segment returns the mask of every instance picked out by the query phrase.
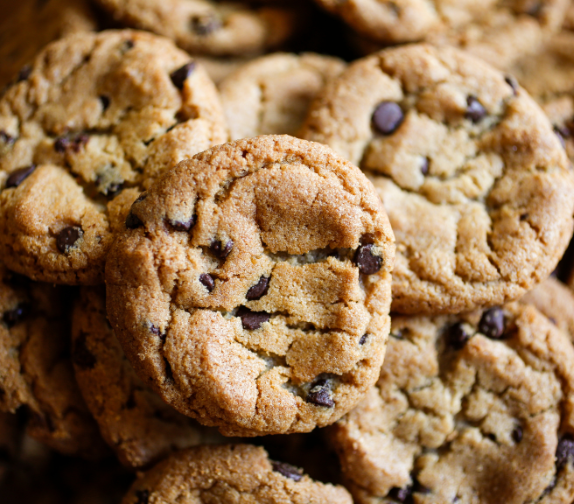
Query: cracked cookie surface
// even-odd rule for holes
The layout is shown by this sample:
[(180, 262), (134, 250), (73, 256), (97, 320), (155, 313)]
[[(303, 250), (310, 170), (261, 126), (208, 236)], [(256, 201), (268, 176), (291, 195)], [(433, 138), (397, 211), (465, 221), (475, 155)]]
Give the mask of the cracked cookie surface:
[(480, 61), (454, 49), (415, 45), (384, 51), (358, 61), (327, 85), (321, 97), (314, 102), (303, 129), (302, 137), (326, 144), (364, 170), (377, 188), (390, 219), (397, 242), (397, 258), (393, 276), (393, 310), (403, 313), (455, 313), (515, 300), (549, 275), (565, 250), (572, 232), (574, 180), (567, 157), (547, 118), (533, 100), (512, 80)]
[(95, 419), (105, 440), (125, 466), (133, 468), (145, 467), (163, 458), (172, 451), (196, 445), (222, 441), (222, 437), (215, 431), (200, 425), (191, 419), (177, 412), (167, 405), (139, 379), (124, 354), (106, 317), (104, 287), (84, 287), (74, 307), (72, 323), (72, 359), (78, 384), (87, 405)]
[(231, 502), (278, 504), (352, 504), (352, 498), (343, 487), (314, 481), (295, 467), (281, 462), (271, 461), (263, 448), (247, 445), (227, 445), (216, 447), (201, 447), (184, 450), (171, 456), (146, 473), (134, 484), (123, 500), (122, 504), (193, 502), (199, 504)]
[(363, 173), (326, 147), (287, 136), (261, 136), (215, 147), (184, 161), (168, 172), (135, 202), (126, 221), (127, 229), (116, 240), (106, 265), (107, 309), (114, 330), (138, 374), (172, 406), (206, 425), (217, 425), (223, 434), (249, 436), (307, 431), (332, 423), (356, 404), (378, 377), (388, 333), (391, 275), (394, 252), (394, 238), (380, 200)]
[(308, 53), (300, 55), (281, 53), (262, 57), (244, 65), (225, 78), (219, 86), (222, 104), (227, 120), (231, 140), (235, 140), (270, 134), (282, 134), (297, 135), (298, 131), (303, 123), (311, 102), (327, 81), (340, 73), (345, 67), (344, 62), (337, 58)]
[(567, 336), (533, 307), (514, 303), (463, 316), (420, 317), (394, 316), (387, 353), (379, 381), (360, 405), (332, 427), (331, 433), (356, 502), (363, 504), (403, 502), (479, 504), (570, 503), (574, 496), (574, 350)]
[(65, 295), (61, 288), (36, 283), (10, 273), (0, 265), (0, 411), (15, 413), (19, 408), (24, 411), (27, 419), (26, 432), (34, 438), (64, 454), (95, 458), (106, 453), (105, 446), (99, 435), (98, 429), (83, 400), (74, 378), (72, 364), (70, 360), (70, 330), (64, 313)]
[(126, 198), (132, 201), (159, 172), (196, 153), (226, 140), (225, 122), (215, 87), (200, 67), (169, 41), (147, 33), (125, 30), (71, 36), (49, 45), (37, 57), (26, 78), (12, 86), (0, 100), (0, 249), (5, 265), (36, 280), (69, 284), (93, 284), (102, 283), (105, 257), (110, 244), (115, 223), (113, 217)]

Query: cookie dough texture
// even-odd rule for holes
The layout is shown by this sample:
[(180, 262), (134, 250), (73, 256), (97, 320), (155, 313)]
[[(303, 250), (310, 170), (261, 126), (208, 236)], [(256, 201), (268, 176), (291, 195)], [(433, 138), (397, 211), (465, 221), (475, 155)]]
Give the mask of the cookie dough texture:
[[(27, 65), (32, 62), (37, 53), (41, 51), (45, 45), (64, 36), (74, 33), (88, 32), (96, 29), (96, 22), (88, 2), (84, 0), (49, 0), (41, 3), (30, 0), (24, 0), (17, 2), (13, 2), (12, 11), (0, 21), (0, 70), (0, 92), (8, 83), (18, 79), (28, 71)], [(2, 7), (4, 14), (6, 5)]]
[(503, 307), (504, 327), (499, 339), (494, 338), (483, 314), (477, 313), (463, 317), (393, 317), (388, 350), (379, 381), (360, 405), (334, 426), (332, 433), (356, 503), (364, 504), (403, 502), (477, 504), (499, 502), (518, 504), (530, 502), (549, 503), (571, 503), (574, 497), (574, 454), (572, 448), (574, 428), (573, 398), (574, 374), (574, 351), (568, 337), (532, 307), (514, 303)]
[(510, 79), (481, 62), (454, 49), (415, 45), (380, 52), (356, 62), (330, 83), (312, 106), (303, 129), (303, 137), (329, 145), (338, 153), (361, 167), (372, 180), (382, 199), (397, 240), (397, 258), (393, 276), (393, 310), (403, 313), (455, 313), (517, 299), (549, 275), (565, 250), (572, 232), (574, 181), (565, 152), (545, 115), (531, 98)]
[(178, 502), (193, 502), (199, 504), (221, 502), (233, 502), (283, 504), (352, 504), (352, 498), (344, 488), (314, 481), (306, 475), (301, 474), (297, 468), (281, 463), (270, 461), (264, 449), (250, 445), (227, 445), (216, 447), (198, 447), (182, 451), (171, 456), (146, 473), (134, 484), (123, 500), (121, 504), (135, 504), (144, 502), (163, 504)]
[(283, 134), (296, 135), (304, 120), (311, 102), (324, 86), (326, 81), (340, 73), (345, 67), (345, 63), (337, 58), (310, 53), (300, 55), (279, 53), (257, 59), (243, 66), (228, 76), (219, 86), (223, 106), (232, 140), (270, 134)]
[(97, 284), (103, 281), (104, 260), (111, 241), (115, 215), (128, 198), (130, 204), (159, 172), (196, 153), (226, 140), (225, 122), (215, 87), (201, 68), (169, 41), (150, 34), (126, 30), (74, 35), (50, 45), (38, 55), (28, 77), (10, 88), (0, 100), (0, 251), (5, 264), (11, 269), (37, 280), (69, 284)]
[(95, 0), (99, 5), (109, 12), (118, 21), (134, 28), (145, 29), (174, 40), (178, 46), (192, 54), (219, 56), (237, 56), (260, 53), (277, 47), (293, 35), (300, 21), (297, 15), (297, 9), (265, 6), (252, 9), (237, 2), (218, 2), (199, 0)]
[(65, 315), (65, 294), (61, 289), (16, 278), (0, 265), (0, 411), (14, 413), (18, 410), (26, 413), (27, 420), (26, 433), (61, 453), (93, 458), (103, 455), (106, 451), (95, 423), (89, 413), (74, 379), (72, 364), (69, 358), (70, 348), (70, 334)]
[(374, 189), (359, 170), (324, 146), (285, 136), (261, 136), (215, 147), (184, 161), (162, 176), (132, 207), (128, 228), (118, 236), (106, 265), (108, 315), (121, 344), (139, 376), (180, 412), (198, 419), (202, 424), (218, 426), (223, 434), (248, 436), (308, 431), (332, 423), (355, 405), (378, 377), (388, 334), (391, 272), (393, 266), (394, 240), (384, 209)]
[(139, 379), (124, 354), (106, 317), (104, 287), (84, 287), (74, 307), (72, 325), (72, 359), (78, 384), (87, 405), (98, 424), (103, 437), (124, 465), (131, 468), (145, 467), (163, 458), (172, 451), (186, 447), (218, 441), (223, 438), (213, 431), (178, 413), (167, 405)]

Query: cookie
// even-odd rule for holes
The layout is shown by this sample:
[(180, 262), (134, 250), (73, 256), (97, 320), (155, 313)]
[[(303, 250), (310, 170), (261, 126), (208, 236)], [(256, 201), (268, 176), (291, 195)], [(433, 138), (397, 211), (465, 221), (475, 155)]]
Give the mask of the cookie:
[(270, 6), (253, 9), (239, 3), (216, 2), (205, 0), (97, 0), (96, 3), (106, 10), (118, 21), (131, 27), (148, 30), (171, 39), (179, 46), (191, 54), (198, 55), (225, 56), (243, 56), (249, 54), (256, 54), (278, 47), (294, 34), (300, 21), (297, 9)]
[(326, 81), (340, 73), (346, 64), (337, 58), (310, 53), (300, 55), (280, 53), (260, 58), (244, 65), (227, 77), (219, 86), (222, 103), (229, 127), (231, 140), (270, 134), (283, 134), (296, 135), (304, 120), (311, 101), (323, 87)]
[(565, 153), (547, 118), (531, 98), (512, 80), (480, 61), (452, 48), (436, 48), (425, 45), (411, 45), (380, 52), (356, 62), (330, 83), (312, 106), (302, 132), (304, 138), (326, 144), (368, 173), (383, 201), (397, 240), (397, 258), (393, 276), (393, 311), (415, 314), (455, 313), (515, 300), (546, 278), (555, 267), (567, 246), (571, 234), (574, 197), (574, 179)]
[(137, 480), (123, 500), (121, 504), (160, 503), (170, 503), (185, 499), (196, 503), (235, 502), (258, 502), (272, 504), (286, 503), (295, 504), (352, 504), (352, 498), (344, 488), (314, 481), (295, 467), (281, 462), (270, 461), (264, 449), (250, 445), (227, 445), (215, 447), (206, 446), (193, 448), (176, 453), (160, 463)]
[(105, 447), (98, 433), (97, 427), (84, 403), (74, 378), (70, 357), (69, 326), (65, 316), (66, 292), (48, 285), (31, 282), (14, 276), (1, 266), (0, 274), (0, 411), (15, 413), (20, 410), (27, 418), (26, 432), (32, 437), (65, 454), (96, 458), (106, 453)]
[(169, 405), (207, 425), (218, 426), (222, 434), (247, 436), (301, 432), (332, 423), (357, 403), (378, 377), (388, 333), (391, 275), (394, 252), (394, 238), (379, 197), (360, 171), (325, 147), (287, 136), (261, 136), (215, 147), (182, 162), (166, 173), (133, 205), (124, 230), (115, 241), (106, 265), (107, 309), (111, 325), (140, 378), (154, 388)]
[(143, 468), (163, 458), (171, 451), (199, 444), (221, 441), (222, 437), (177, 412), (168, 406), (138, 378), (122, 350), (107, 320), (105, 308), (105, 293), (103, 287), (83, 287), (74, 307), (72, 323), (72, 359), (78, 384), (87, 405), (98, 424), (103, 438), (114, 451), (122, 464), (130, 468)]
[(3, 6), (3, 18), (0, 22), (0, 71), (0, 91), (9, 83), (15, 80), (23, 79), (30, 70), (28, 64), (32, 62), (37, 53), (43, 49), (45, 45), (66, 35), (77, 33), (92, 31), (96, 29), (96, 22), (88, 2), (84, 0), (50, 0), (39, 2), (25, 0), (18, 2), (9, 2), (15, 11), (7, 15), (5, 11), (6, 5)]
[(571, 503), (574, 497), (574, 349), (567, 336), (533, 307), (512, 303), (465, 316), (417, 317), (393, 317), (388, 350), (379, 381), (360, 405), (333, 427), (332, 435), (356, 503), (392, 503), (396, 502), (481, 504), (502, 503)]
[(95, 284), (102, 283), (105, 257), (112, 240), (114, 207), (122, 203), (122, 193), (129, 189), (137, 195), (161, 170), (226, 139), (225, 122), (215, 87), (201, 67), (168, 41), (150, 34), (126, 30), (74, 35), (49, 45), (36, 59), (27, 78), (10, 88), (0, 101), (0, 253), (7, 267), (37, 280), (67, 284)]

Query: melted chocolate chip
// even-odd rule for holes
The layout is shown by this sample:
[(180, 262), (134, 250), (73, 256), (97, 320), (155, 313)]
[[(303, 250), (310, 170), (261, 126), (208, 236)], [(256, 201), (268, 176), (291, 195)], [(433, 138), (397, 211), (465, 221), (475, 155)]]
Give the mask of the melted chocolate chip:
[(215, 287), (215, 283), (213, 277), (209, 274), (201, 274), (199, 278), (200, 283), (201, 283), (207, 288), (208, 292), (212, 292)]
[(359, 345), (364, 345), (368, 337), (368, 332), (361, 337), (359, 341)]
[(255, 330), (260, 328), (262, 324), (266, 322), (270, 319), (270, 315), (265, 312), (256, 312), (252, 311), (245, 307), (240, 307), (237, 312), (237, 316), (241, 318), (243, 328), (247, 330)]
[(429, 172), (429, 169), (430, 163), (428, 158), (424, 158), (423, 161), (422, 165), (420, 169), (422, 174), (426, 176)]
[(223, 246), (221, 241), (215, 241), (210, 244), (210, 249), (214, 255), (223, 260), (231, 253), (234, 244), (232, 240), (230, 240)]
[(184, 84), (187, 79), (193, 72), (196, 66), (196, 62), (192, 61), (181, 67), (170, 74), (170, 77), (173, 83), (178, 89), (183, 90)]
[(408, 486), (401, 488), (397, 487), (393, 487), (389, 492), (388, 497), (397, 502), (401, 503), (405, 503), (409, 500), (412, 495), (412, 486), (408, 485)]
[(559, 440), (556, 452), (556, 464), (558, 468), (562, 468), (568, 461), (574, 462), (574, 438), (571, 434), (567, 434)]
[(511, 436), (515, 443), (520, 443), (523, 438), (523, 432), (522, 427), (518, 426), (513, 429)]
[(139, 490), (135, 492), (135, 495), (137, 499), (136, 504), (148, 504), (149, 502), (150, 492), (147, 490)]
[(144, 225), (140, 218), (133, 214), (131, 210), (127, 217), (125, 223), (126, 228), (129, 229), (135, 229)]
[(204, 16), (195, 16), (191, 19), (190, 24), (191, 30), (197, 34), (203, 36), (209, 35), (222, 27), (222, 23), (220, 19), (212, 15), (208, 15)]
[(0, 130), (0, 141), (7, 145), (10, 145), (14, 143), (16, 139), (4, 131), (2, 130)]
[(21, 321), (29, 312), (29, 306), (25, 303), (21, 303), (14, 308), (14, 309), (4, 312), (2, 319), (8, 328), (12, 327)]
[(331, 396), (331, 392), (329, 384), (326, 379), (322, 379), (315, 382), (310, 390), (309, 394), (307, 396), (306, 401), (310, 403), (315, 405), (330, 408), (332, 408), (336, 405)]
[(484, 312), (479, 323), (479, 331), (486, 336), (493, 339), (501, 339), (504, 333), (505, 326), (504, 313), (500, 307), (493, 307)]
[(70, 226), (63, 229), (58, 235), (56, 239), (57, 248), (63, 253), (67, 253), (83, 235), (83, 231), (81, 227), (74, 226)]
[(21, 82), (28, 79), (32, 72), (32, 68), (31, 65), (24, 65), (20, 70), (17, 77), (17, 82)]
[(190, 230), (194, 225), (196, 221), (196, 220), (195, 216), (192, 216), (189, 220), (184, 222), (182, 221), (173, 220), (169, 220), (169, 224), (177, 231), (181, 231), (186, 232)]
[(379, 104), (373, 113), (372, 120), (375, 127), (382, 135), (390, 135), (396, 131), (404, 119), (404, 115), (400, 106), (394, 102), (385, 101)]
[(505, 77), (505, 82), (510, 86), (512, 90), (514, 95), (516, 96), (519, 88), (518, 81), (517, 83), (516, 79), (512, 76), (509, 75)]
[(258, 283), (253, 286), (247, 291), (246, 296), (246, 300), (257, 300), (264, 296), (268, 292), (270, 278), (262, 276), (258, 282)]
[(366, 245), (362, 245), (356, 252), (354, 258), (354, 263), (358, 266), (361, 273), (366, 275), (370, 275), (376, 273), (381, 269), (382, 265), (382, 258), (372, 253), (373, 244), (368, 244)]
[(103, 111), (106, 111), (109, 107), (110, 103), (110, 99), (108, 96), (102, 95), (100, 97), (99, 95), (100, 103), (101, 101)]
[(35, 171), (36, 165), (32, 164), (32, 165), (19, 169), (11, 173), (6, 182), (6, 188), (12, 188), (17, 187), (29, 176)]
[(470, 120), (474, 123), (480, 122), (487, 114), (486, 110), (480, 102), (475, 96), (469, 96), (467, 99), (467, 109), (465, 113), (465, 117)]
[(81, 369), (93, 369), (96, 363), (96, 359), (94, 355), (88, 350), (86, 343), (86, 334), (82, 332), (77, 340), (74, 343), (72, 354), (72, 360), (75, 365)]
[(470, 338), (470, 334), (466, 331), (462, 323), (457, 323), (450, 327), (448, 334), (448, 343), (453, 349), (458, 350), (462, 349)]
[(287, 463), (279, 462), (272, 461), (272, 465), (273, 471), (277, 472), (288, 478), (289, 478), (295, 481), (300, 481), (303, 477), (299, 469)]

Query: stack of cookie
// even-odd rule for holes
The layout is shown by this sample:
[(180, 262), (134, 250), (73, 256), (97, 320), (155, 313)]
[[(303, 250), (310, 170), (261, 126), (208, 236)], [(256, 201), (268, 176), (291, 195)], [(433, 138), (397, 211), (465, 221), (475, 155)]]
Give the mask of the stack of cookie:
[[(574, 229), (574, 84), (569, 49), (571, 26), (567, 0), (463, 2), (393, 1), (241, 2), (233, 4), (203, 0), (51, 1), (18, 5), (0, 25), (0, 51), (7, 61), (0, 78), (0, 216), (0, 493), (2, 502), (145, 504), (190, 502), (215, 503), (574, 503), (574, 275), (568, 247)], [(28, 40), (17, 19), (29, 19), (36, 35)]]

